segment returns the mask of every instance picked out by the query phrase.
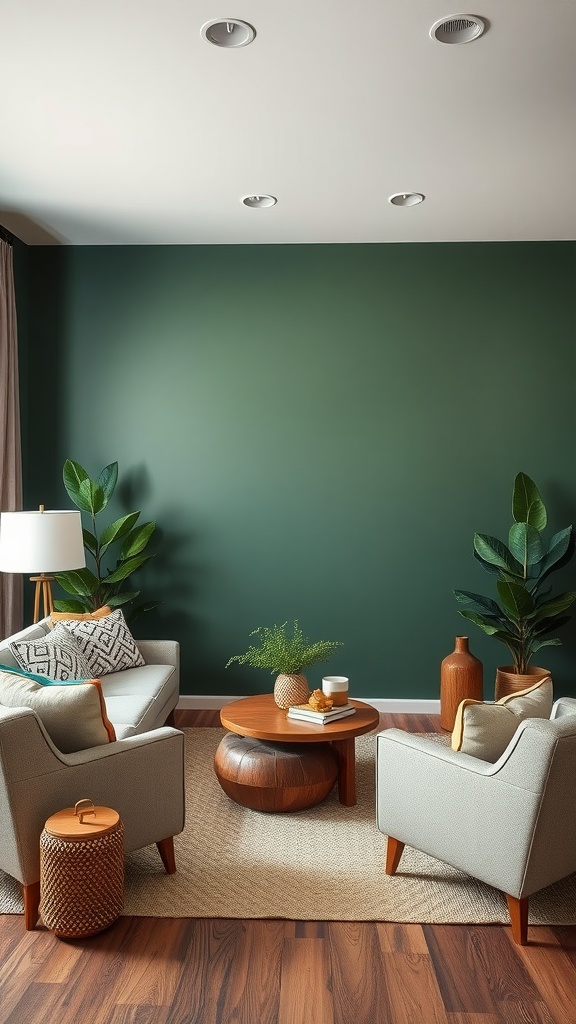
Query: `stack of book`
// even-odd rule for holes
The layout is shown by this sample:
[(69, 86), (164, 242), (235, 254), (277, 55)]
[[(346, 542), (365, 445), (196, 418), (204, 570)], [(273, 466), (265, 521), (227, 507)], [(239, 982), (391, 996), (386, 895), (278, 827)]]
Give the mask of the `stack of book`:
[(327, 711), (316, 711), (308, 704), (293, 706), (288, 709), (287, 716), (290, 719), (314, 722), (318, 724), (324, 724), (354, 714), (356, 709), (353, 705), (349, 704), (333, 707)]

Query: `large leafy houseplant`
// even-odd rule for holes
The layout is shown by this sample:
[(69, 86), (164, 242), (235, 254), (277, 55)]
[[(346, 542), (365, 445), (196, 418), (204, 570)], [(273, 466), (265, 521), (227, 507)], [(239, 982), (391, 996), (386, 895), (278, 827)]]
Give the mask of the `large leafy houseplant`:
[[(106, 605), (111, 607), (130, 606), (126, 616), (131, 622), (141, 613), (156, 607), (157, 602), (137, 605), (132, 604), (140, 594), (140, 590), (128, 589), (129, 578), (152, 557), (144, 552), (156, 527), (156, 522), (138, 523), (140, 511), (132, 512), (115, 520), (99, 531), (96, 519), (106, 508), (115, 490), (118, 477), (118, 463), (114, 462), (103, 469), (94, 480), (80, 464), (67, 459), (63, 468), (63, 482), (69, 497), (79, 509), (90, 517), (90, 529), (83, 528), (84, 547), (92, 560), (92, 567), (56, 574), (56, 580), (72, 599), (54, 601), (55, 607), (58, 611), (79, 612), (91, 611)], [(110, 568), (108, 560), (112, 557), (115, 562)]]
[(526, 674), (533, 655), (543, 647), (561, 645), (561, 640), (553, 634), (570, 619), (566, 613), (576, 599), (576, 592), (571, 591), (552, 597), (550, 588), (543, 589), (550, 574), (565, 565), (575, 552), (572, 525), (554, 534), (548, 544), (543, 535), (547, 525), (547, 511), (536, 484), (525, 473), (518, 473), (514, 482), (512, 501), (513, 522), (506, 544), (494, 537), (478, 533), (474, 534), (474, 555), (485, 570), (497, 577), (496, 586), (499, 602), (469, 591), (455, 590), (456, 600), (465, 606), (460, 614), (506, 646), (510, 652), (514, 674)]

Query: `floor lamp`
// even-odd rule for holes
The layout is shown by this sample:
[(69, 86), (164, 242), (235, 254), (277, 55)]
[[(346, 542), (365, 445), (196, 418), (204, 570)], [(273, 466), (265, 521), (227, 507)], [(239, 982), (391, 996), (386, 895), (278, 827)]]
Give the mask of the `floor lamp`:
[(2, 512), (0, 516), (0, 571), (11, 573), (34, 573), (29, 578), (35, 583), (34, 622), (40, 619), (40, 600), (42, 596), (43, 616), (49, 615), (54, 610), (51, 585), (54, 578), (52, 574), (81, 568), (86, 565), (82, 531), (81, 515), (80, 511), (46, 510), (41, 505), (36, 512)]

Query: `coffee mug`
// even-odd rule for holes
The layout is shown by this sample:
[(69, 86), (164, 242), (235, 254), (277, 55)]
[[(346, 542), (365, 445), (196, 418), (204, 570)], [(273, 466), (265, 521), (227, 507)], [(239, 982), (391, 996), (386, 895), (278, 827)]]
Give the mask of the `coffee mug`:
[(334, 707), (346, 705), (348, 703), (349, 677), (337, 676), (325, 676), (322, 681), (322, 692), (328, 697), (332, 699)]

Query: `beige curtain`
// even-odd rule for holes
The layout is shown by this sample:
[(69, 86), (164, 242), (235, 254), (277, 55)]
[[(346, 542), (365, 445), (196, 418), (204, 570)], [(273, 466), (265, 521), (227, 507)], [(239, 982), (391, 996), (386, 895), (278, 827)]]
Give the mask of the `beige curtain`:
[[(17, 333), (12, 245), (0, 236), (0, 512), (22, 510), (22, 479), (18, 369)], [(22, 627), (23, 617), (22, 594), (22, 576), (0, 572), (0, 638), (5, 638)]]

